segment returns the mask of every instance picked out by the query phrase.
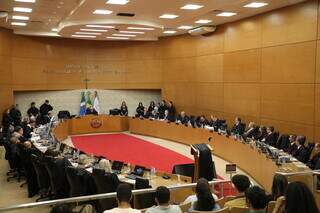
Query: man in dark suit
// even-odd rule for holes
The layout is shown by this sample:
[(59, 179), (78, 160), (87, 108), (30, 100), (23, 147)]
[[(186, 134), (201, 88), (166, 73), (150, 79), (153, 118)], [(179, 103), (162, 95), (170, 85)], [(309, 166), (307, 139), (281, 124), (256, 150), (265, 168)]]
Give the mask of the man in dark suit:
[(307, 159), (308, 157), (308, 153), (306, 147), (305, 149), (305, 145), (306, 137), (304, 136), (298, 136), (296, 141), (297, 149), (293, 154), (293, 158), (294, 157), (301, 162), (305, 163), (309, 160)]
[(232, 133), (235, 135), (242, 135), (244, 133), (245, 129), (245, 124), (240, 121), (242, 120), (238, 117), (236, 117), (235, 120), (234, 124), (231, 130), (231, 134)]
[(188, 124), (189, 118), (185, 113), (183, 110), (178, 116), (176, 122), (179, 123), (184, 124)]
[(10, 111), (10, 115), (12, 118), (14, 122), (15, 127), (16, 126), (20, 125), (21, 121), (21, 118), (22, 116), (18, 106), (18, 104), (17, 104), (13, 106), (12, 107)]
[(211, 114), (210, 119), (208, 122), (208, 125), (214, 128), (215, 132), (216, 131), (221, 127), (222, 123), (223, 122), (216, 117), (212, 115)]
[(162, 101), (159, 105), (158, 111), (160, 119), (161, 118), (163, 118), (165, 113), (165, 110), (167, 110), (167, 105), (165, 100), (162, 100)]
[(292, 155), (296, 150), (297, 148), (296, 144), (296, 140), (297, 136), (295, 135), (290, 135), (289, 138), (289, 147), (285, 150), (287, 153)]
[(169, 101), (167, 105), (167, 109), (169, 113), (170, 117), (175, 117), (176, 111), (176, 110), (174, 106), (172, 101)]
[(49, 100), (45, 100), (45, 101), (40, 107), (40, 113), (43, 117), (44, 116), (48, 115), (48, 112), (53, 110), (53, 107), (49, 104)]
[(310, 159), (307, 165), (309, 166), (309, 168), (314, 170), (315, 169), (316, 169), (317, 164), (320, 165), (319, 162), (320, 164), (320, 143), (316, 143), (314, 147), (314, 153)]
[(246, 140), (248, 138), (256, 138), (259, 133), (259, 129), (258, 128), (254, 122), (250, 122), (247, 129), (242, 135), (243, 139)]
[(208, 123), (208, 121), (206, 120), (204, 115), (202, 115), (196, 119), (196, 126), (199, 128), (204, 128)]
[(35, 106), (35, 102), (32, 102), (30, 107), (27, 112), (28, 116), (31, 117), (32, 116), (37, 117), (37, 116), (39, 113), (39, 109)]
[(264, 142), (269, 145), (274, 146), (276, 145), (277, 139), (277, 133), (274, 132), (274, 128), (273, 126), (269, 126), (268, 128), (267, 126), (267, 136), (265, 138)]
[(167, 121), (171, 122), (174, 122), (175, 121), (175, 117), (173, 115), (169, 114), (169, 111), (167, 110), (165, 110), (164, 115), (164, 117), (159, 119)]

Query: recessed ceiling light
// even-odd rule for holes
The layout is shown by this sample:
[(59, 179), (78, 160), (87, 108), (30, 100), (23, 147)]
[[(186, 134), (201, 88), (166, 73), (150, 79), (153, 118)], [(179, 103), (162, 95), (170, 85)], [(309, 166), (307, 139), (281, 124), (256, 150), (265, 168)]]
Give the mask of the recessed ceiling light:
[(71, 35), (71, 37), (82, 38), (96, 38), (96, 36), (90, 35)]
[(203, 7), (203, 5), (189, 4), (184, 5), (186, 6), (181, 7), (181, 9), (190, 10), (195, 10), (199, 9)]
[(22, 16), (14, 15), (13, 14), (12, 19), (21, 20), (29, 20), (29, 17), (27, 16)]
[(244, 7), (251, 8), (258, 8), (263, 7), (267, 5), (268, 5), (268, 3), (260, 2), (253, 2), (251, 3), (250, 3), (244, 6)]
[(178, 17), (178, 15), (170, 14), (164, 14), (160, 16), (159, 17), (159, 18), (166, 19), (174, 19)]
[(120, 31), (118, 32), (123, 33), (136, 34), (145, 34), (145, 32), (131, 31)]
[(230, 12), (222, 12), (218, 14), (217, 15), (217, 16), (228, 17), (236, 15), (238, 13)]
[(15, 0), (15, 2), (21, 2), (30, 3), (34, 3), (37, 1), (35, 0)]
[(108, 10), (97, 9), (92, 13), (94, 14), (103, 15), (107, 15), (112, 13), (112, 11)]
[(112, 29), (116, 27), (112, 26), (100, 25), (86, 25), (86, 27), (97, 28), (103, 28)]
[(188, 30), (194, 28), (191, 26), (182, 26), (178, 27), (178, 29)]
[(83, 28), (81, 29), (80, 30), (80, 31), (84, 31), (93, 32), (106, 32), (109, 30), (99, 29), (87, 29)]
[(11, 25), (18, 26), (26, 26), (27, 24), (28, 23), (18, 22), (11, 22)]
[(129, 27), (126, 29), (133, 30), (146, 30), (151, 31), (155, 29), (153, 28), (139, 27)]
[(32, 8), (17, 7), (15, 7), (14, 6), (13, 11), (17, 12), (21, 12), (30, 13), (32, 12)]
[(202, 19), (197, 21), (194, 23), (202, 24), (206, 24), (212, 22), (212, 20), (208, 20)]
[(109, 4), (124, 5), (128, 3), (130, 1), (128, 0), (109, 0), (105, 3)]
[(118, 37), (110, 36), (105, 38), (110, 39), (114, 39), (123, 40), (127, 40), (130, 38), (124, 37)]
[(127, 37), (136, 37), (136, 35), (128, 34), (111, 34), (114, 36)]
[(175, 34), (177, 32), (173, 30), (167, 30), (162, 33), (167, 34)]
[(76, 32), (76, 34), (90, 35), (101, 35), (101, 33), (87, 32)]
[(56, 28), (52, 28), (51, 31), (57, 32), (59, 30)]

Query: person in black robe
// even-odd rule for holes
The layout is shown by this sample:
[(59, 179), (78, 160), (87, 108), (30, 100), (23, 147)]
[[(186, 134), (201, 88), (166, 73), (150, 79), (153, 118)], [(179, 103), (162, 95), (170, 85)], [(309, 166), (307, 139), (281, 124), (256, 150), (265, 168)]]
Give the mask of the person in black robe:
[(33, 116), (36, 117), (37, 117), (37, 116), (39, 113), (39, 109), (35, 106), (35, 102), (32, 102), (29, 109), (28, 109), (27, 113), (29, 117)]
[(47, 113), (53, 110), (53, 107), (49, 104), (49, 100), (45, 100), (45, 101), (40, 107), (40, 114), (43, 116), (45, 116), (49, 114)]

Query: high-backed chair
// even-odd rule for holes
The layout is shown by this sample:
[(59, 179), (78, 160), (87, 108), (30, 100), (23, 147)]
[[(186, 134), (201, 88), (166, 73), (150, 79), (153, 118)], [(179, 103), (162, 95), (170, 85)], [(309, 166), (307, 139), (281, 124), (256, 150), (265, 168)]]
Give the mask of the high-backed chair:
[(219, 210), (213, 211), (200, 211), (192, 210), (192, 213), (229, 213), (229, 209), (230, 208), (226, 207)]
[(248, 208), (236, 207), (234, 207), (230, 209), (230, 213), (246, 213), (250, 210)]
[(184, 203), (179, 205), (180, 208), (182, 212), (183, 213), (187, 212), (188, 210), (191, 206), (191, 202), (187, 203)]
[[(152, 206), (156, 204), (155, 201), (155, 193), (145, 193), (147, 194), (137, 195), (134, 197), (135, 203), (135, 208), (142, 209), (144, 209)], [(135, 189), (141, 189), (152, 188), (149, 184), (149, 180), (137, 176), (135, 184)]]
[(66, 169), (67, 179), (69, 183), (70, 187), (69, 195), (70, 197), (74, 197), (86, 195), (86, 184), (83, 179), (83, 177), (80, 172), (79, 170), (81, 169), (77, 168), (76, 168), (72, 166), (68, 166)]

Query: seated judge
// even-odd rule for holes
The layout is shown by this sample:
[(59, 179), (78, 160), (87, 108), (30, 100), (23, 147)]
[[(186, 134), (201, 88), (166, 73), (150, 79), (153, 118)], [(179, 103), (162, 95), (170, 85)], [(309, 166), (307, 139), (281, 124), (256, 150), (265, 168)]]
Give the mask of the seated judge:
[(211, 115), (210, 118), (210, 120), (208, 122), (208, 126), (212, 127), (216, 132), (221, 126), (222, 122), (223, 121), (219, 120), (216, 116)]
[(307, 160), (308, 156), (308, 153), (306, 148), (305, 147), (306, 137), (304, 136), (298, 136), (296, 142), (297, 149), (296, 150), (293, 154), (294, 157), (301, 162), (306, 163), (308, 159)]
[(50, 105), (49, 100), (45, 100), (45, 101), (40, 107), (40, 113), (42, 116), (47, 115), (48, 115), (49, 111), (52, 111), (53, 109), (54, 108)]
[(233, 128), (232, 126), (231, 133), (233, 133), (235, 135), (242, 135), (244, 133), (245, 129), (245, 124), (240, 121), (242, 120), (238, 117), (236, 117), (234, 123)]
[(36, 117), (37, 117), (37, 116), (39, 113), (39, 109), (35, 106), (35, 102), (32, 102), (29, 109), (28, 109), (27, 113), (29, 117), (33, 117), (31, 116)]
[(308, 165), (310, 169), (314, 170), (315, 169), (319, 169), (315, 167), (318, 165), (316, 164), (320, 165), (320, 143), (316, 143), (314, 147), (314, 154), (311, 156), (307, 165)]
[(184, 125), (188, 124), (189, 118), (185, 113), (183, 110), (177, 117), (176, 121), (177, 123), (186, 124)]
[(204, 128), (208, 123), (208, 122), (205, 117), (206, 116), (203, 115), (199, 116), (196, 120), (196, 126), (199, 128)]
[(94, 107), (90, 105), (86, 110), (86, 115), (98, 115), (98, 112), (93, 108)]
[(139, 117), (140, 117), (144, 115), (144, 108), (145, 108), (142, 103), (143, 102), (139, 102), (138, 107), (136, 109), (136, 115), (134, 116)]
[(261, 141), (263, 141), (267, 144), (273, 146), (275, 146), (277, 141), (277, 133), (274, 132), (274, 128), (273, 126), (269, 126), (268, 128), (267, 126), (267, 136)]
[(256, 138), (259, 133), (259, 129), (258, 128), (254, 122), (250, 122), (247, 129), (242, 135), (243, 138), (245, 139), (250, 138), (254, 138), (252, 139)]
[(297, 148), (296, 144), (296, 140), (297, 136), (295, 135), (290, 135), (289, 138), (289, 147), (285, 150), (287, 153), (292, 155), (296, 150)]
[(128, 109), (125, 101), (123, 101), (120, 108), (119, 114), (122, 116), (127, 116), (128, 114)]
[(130, 185), (126, 183), (122, 183), (120, 184), (119, 184), (116, 191), (118, 207), (113, 209), (104, 211), (104, 213), (138, 213), (142, 212), (140, 210), (132, 209), (130, 203), (130, 202), (132, 199), (132, 190)]
[(168, 188), (164, 186), (161, 186), (156, 189), (155, 197), (155, 201), (157, 204), (158, 205), (147, 209), (146, 212), (147, 213), (183, 213), (178, 205), (170, 205), (170, 192)]
[(168, 110), (165, 110), (164, 113), (163, 117), (159, 119), (166, 121), (173, 122), (175, 121), (175, 117), (171, 115), (170, 115)]

